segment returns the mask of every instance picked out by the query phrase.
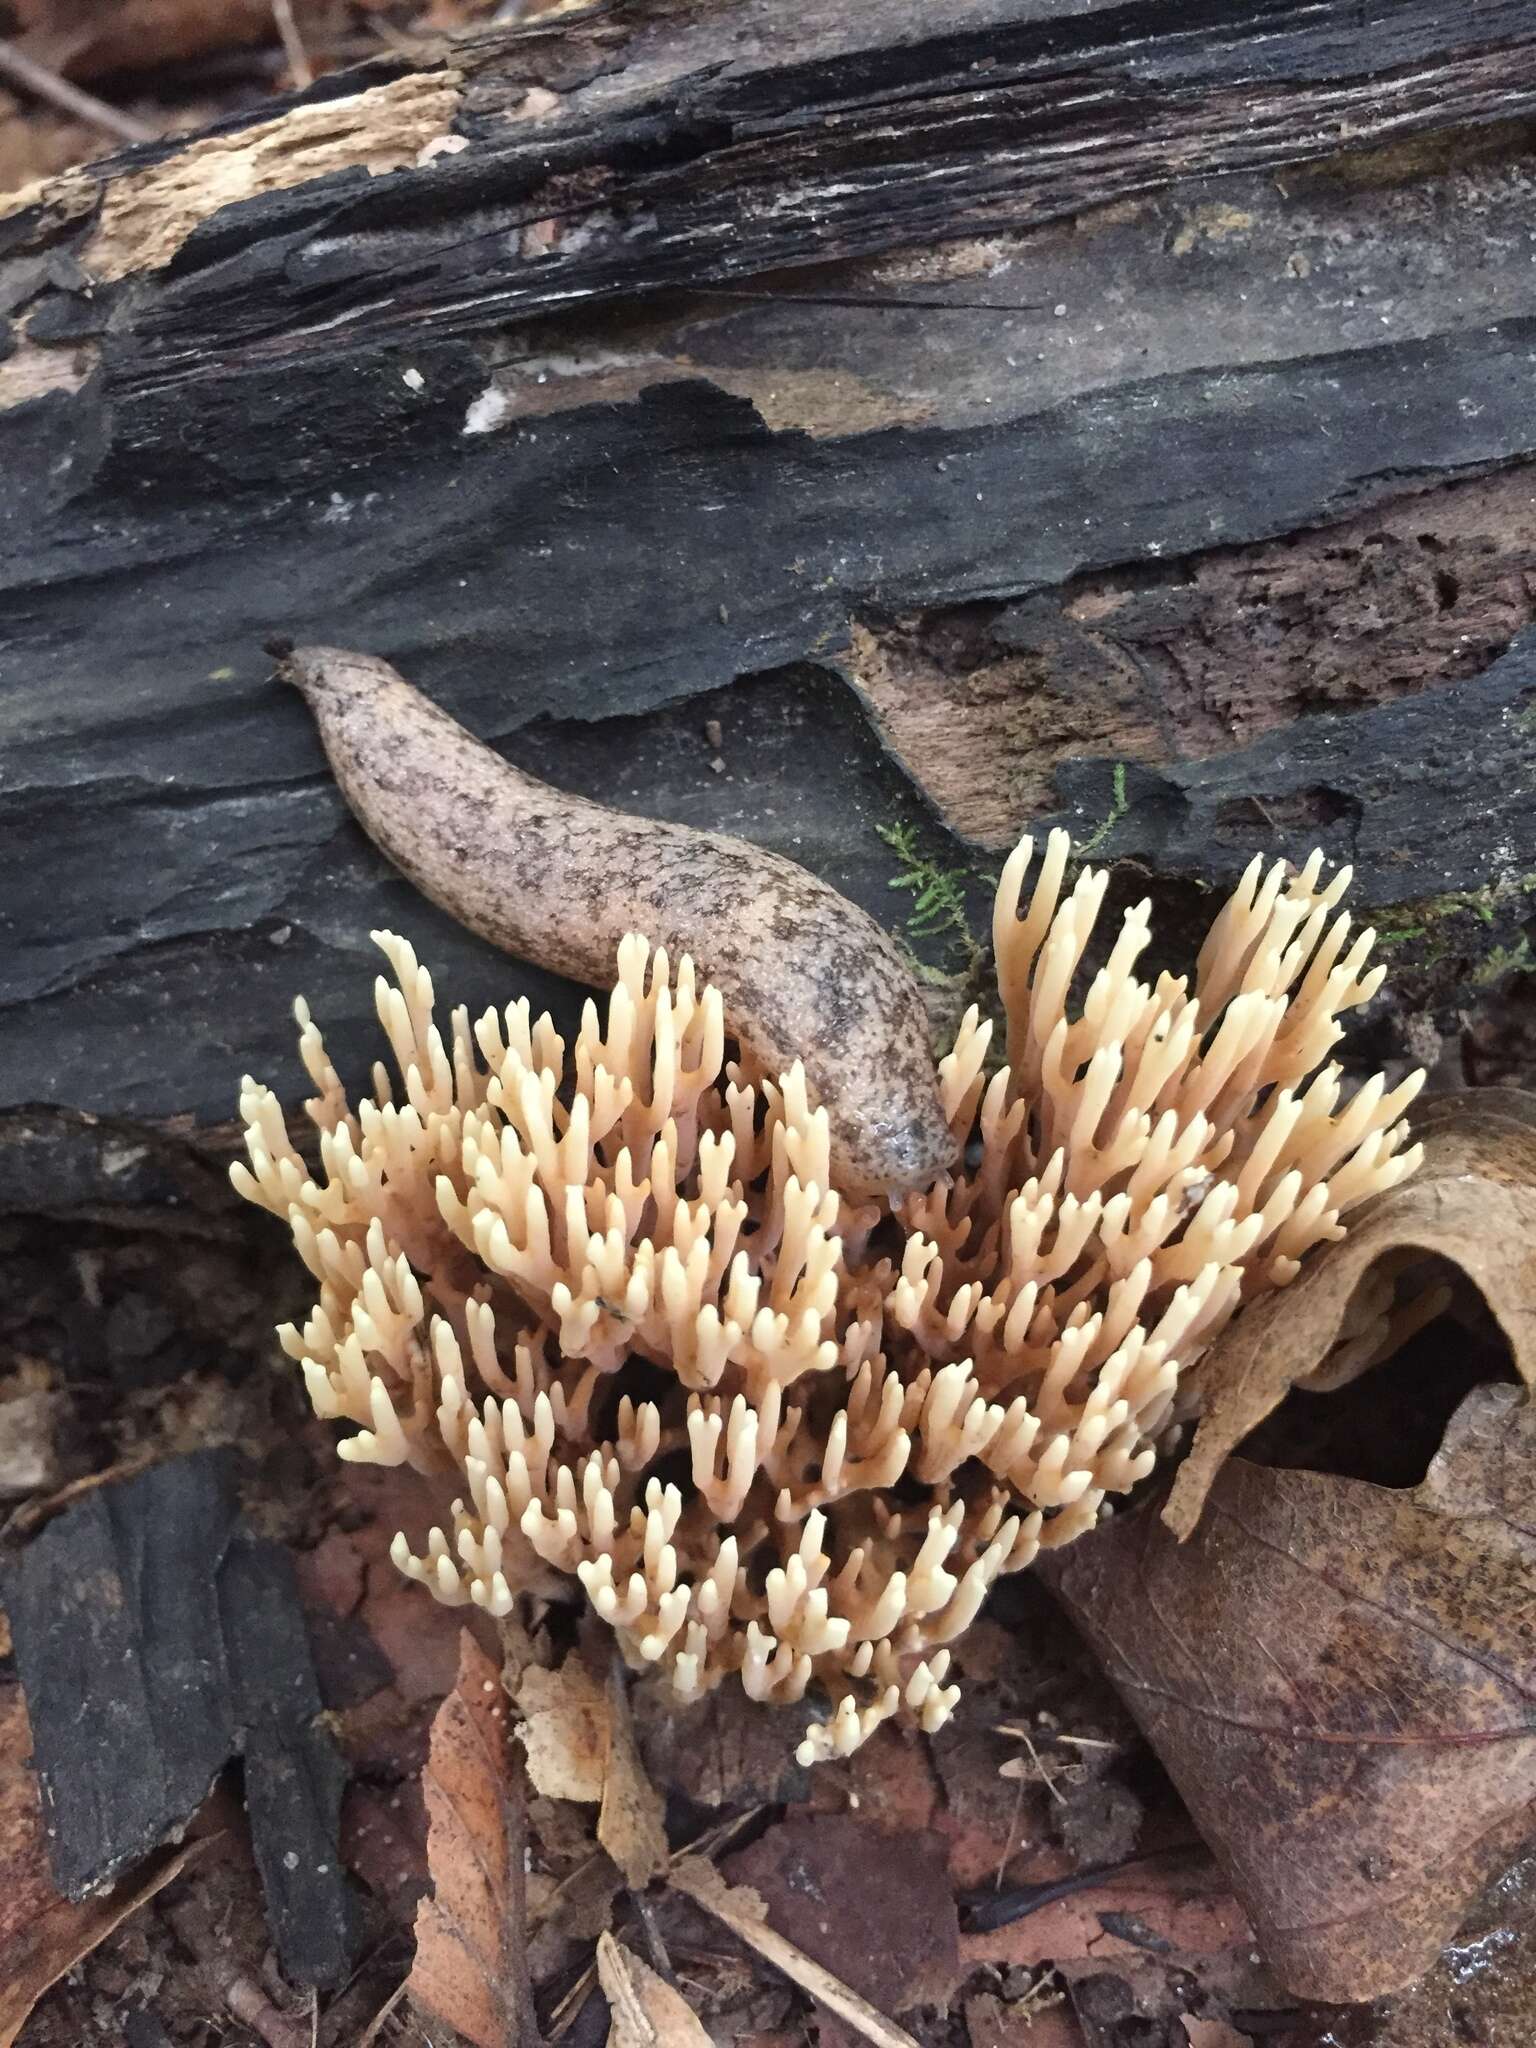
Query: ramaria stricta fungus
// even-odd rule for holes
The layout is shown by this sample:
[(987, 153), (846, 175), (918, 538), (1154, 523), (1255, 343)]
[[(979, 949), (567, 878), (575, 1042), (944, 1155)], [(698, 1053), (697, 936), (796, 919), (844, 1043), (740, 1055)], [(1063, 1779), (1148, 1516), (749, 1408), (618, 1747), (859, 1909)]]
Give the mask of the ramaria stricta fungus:
[(797, 1068), (771, 1077), (731, 1059), (719, 995), (637, 936), (624, 940), (605, 1025), (589, 1003), (573, 1048), (524, 1002), (438, 1031), (431, 980), (404, 939), (377, 934), (396, 982), (378, 981), (378, 1009), (401, 1080), (375, 1067), (374, 1096), (352, 1108), (303, 1002), (297, 1008), (322, 1167), (317, 1179), (291, 1144), (276, 1096), (249, 1080), (241, 1097), (251, 1166), (233, 1169), (239, 1191), (285, 1220), (320, 1292), (307, 1324), (279, 1332), (320, 1416), (353, 1423), (342, 1457), (444, 1474), (461, 1492), (420, 1557), (397, 1537), (395, 1562), (442, 1601), (506, 1614), (521, 1590), (580, 1589), (636, 1667), (654, 1667), (686, 1702), (734, 1675), (753, 1699), (792, 1703), (817, 1685), (831, 1704), (800, 1744), (802, 1762), (850, 1753), (883, 1720), (905, 1712), (931, 1731), (951, 1714), (950, 1649), (999, 1577), (1092, 1527), (1104, 1502), (1146, 1476), (1190, 1370), (1244, 1299), (1290, 1282), (1310, 1247), (1342, 1235), (1341, 1217), (1417, 1165), (1401, 1118), (1423, 1077), (1346, 1092), (1329, 1052), (1382, 977), (1337, 905), (1349, 877), (1253, 864), (1209, 931), (1193, 978), (1136, 979), (1149, 905), (1132, 908), (1078, 1007), (1071, 1000), (1108, 878), (1086, 867), (1064, 897), (1070, 842), (1054, 831), (1022, 917), (1029, 839), (1009, 859), (997, 894), (993, 933), (1009, 1063), (987, 1076), (991, 1026), (969, 1011), (940, 1070), (944, 1108), (965, 1148), (959, 1171), (891, 1206), (842, 1193), (829, 1174), (828, 1125)]

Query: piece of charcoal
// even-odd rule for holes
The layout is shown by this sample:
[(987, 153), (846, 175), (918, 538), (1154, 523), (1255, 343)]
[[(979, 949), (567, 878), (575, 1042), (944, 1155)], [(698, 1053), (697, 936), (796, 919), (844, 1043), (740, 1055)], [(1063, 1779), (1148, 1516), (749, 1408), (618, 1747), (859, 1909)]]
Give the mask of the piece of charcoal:
[(281, 1547), (254, 1537), (241, 1523), (233, 1453), (206, 1451), (164, 1462), (129, 1480), (100, 1487), (46, 1525), (5, 1575), (4, 1594), (31, 1725), (55, 1883), (71, 1899), (96, 1890), (154, 1847), (180, 1834), (231, 1757), (243, 1754), (253, 1843), (280, 1963), (288, 1977), (303, 1984), (332, 1984), (346, 1972), (352, 1940), (351, 1898), (337, 1848), (344, 1768), (320, 1720), (321, 1702), (290, 1561)]
[(283, 1547), (240, 1529), (233, 1539), (220, 1570), (218, 1590), (237, 1726), (243, 1735), (246, 1798), (253, 1844), (273, 1937), (286, 1974), (301, 1984), (332, 1984), (343, 1976), (351, 1953), (352, 1903), (339, 1854), (340, 1809), (347, 1768), (320, 1720), (323, 1707), (291, 1558)]

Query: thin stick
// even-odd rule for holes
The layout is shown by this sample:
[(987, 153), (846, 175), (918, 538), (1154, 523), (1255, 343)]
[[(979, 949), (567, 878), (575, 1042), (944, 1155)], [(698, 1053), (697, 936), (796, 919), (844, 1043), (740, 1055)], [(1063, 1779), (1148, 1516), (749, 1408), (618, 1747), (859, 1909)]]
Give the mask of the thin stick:
[(140, 143), (159, 139), (153, 129), (79, 87), (22, 52), (12, 43), (0, 41), (0, 76), (27, 93), (125, 143)]
[(549, 2038), (550, 2042), (559, 2042), (574, 2023), (592, 1990), (596, 1987), (598, 1979), (595, 1957), (587, 1965), (575, 1982), (560, 1999), (550, 2015)]
[(684, 1860), (672, 1872), (670, 1882), (714, 1918), (876, 2048), (918, 2048), (914, 2038), (763, 1920), (758, 1920), (742, 1901), (754, 1896), (729, 1886), (711, 1864), (693, 1858)]
[(1000, 1892), (1007, 1865), (1013, 1853), (1014, 1841), (1018, 1831), (1024, 1793), (1024, 1780), (1019, 1778), (1003, 1852), (999, 1859), (994, 1879), (994, 1890)]
[(306, 89), (314, 83), (315, 75), (294, 14), (292, 0), (271, 0), (274, 20), (294, 84), (299, 89)]
[(407, 1986), (406, 1981), (402, 1981), (376, 2015), (359, 2041), (358, 2048), (370, 2048), (379, 2038), (387, 2021), (405, 1996)]

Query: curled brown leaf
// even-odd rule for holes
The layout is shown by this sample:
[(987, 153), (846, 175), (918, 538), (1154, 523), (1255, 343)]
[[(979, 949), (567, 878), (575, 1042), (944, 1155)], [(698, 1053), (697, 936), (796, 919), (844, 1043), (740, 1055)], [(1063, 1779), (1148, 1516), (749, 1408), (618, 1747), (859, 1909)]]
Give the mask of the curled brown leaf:
[(76, 1902), (54, 1897), (42, 1913), (17, 1931), (0, 1951), (0, 2048), (12, 2048), (42, 1994), (208, 1848), (208, 1837), (157, 1854), (107, 1892)]
[(571, 1654), (557, 1670), (531, 1666), (522, 1675), (517, 1696), (528, 1774), (536, 1791), (546, 1797), (595, 1804), (603, 1798), (611, 1740), (609, 1708), (603, 1685), (580, 1654)]
[(599, 1661), (579, 1648), (556, 1670), (529, 1667), (517, 1690), (529, 1776), (536, 1790), (547, 1797), (599, 1804), (596, 1837), (631, 1889), (640, 1889), (667, 1870), (669, 1858), (662, 1801), (647, 1773), (635, 1739), (622, 1666), (616, 1658)]
[(213, 1838), (206, 1834), (153, 1856), (108, 1891), (72, 1902), (56, 1892), (48, 1864), (45, 1817), (36, 1779), (30, 1767), (31, 1739), (24, 1699), (19, 1684), (0, 1685), (0, 2048), (11, 2048), (43, 1993), (208, 1848)]
[(531, 2047), (538, 2041), (525, 1947), (525, 1822), (520, 1778), (508, 1742), (507, 1701), (496, 1666), (466, 1631), (461, 1637), (458, 1682), (434, 1718), (423, 1785), (428, 1821), (428, 1864), (434, 1891), (417, 1909), (417, 1950), (407, 1987), (415, 2003), (481, 2048)]
[(635, 1739), (623, 1669), (616, 1657), (611, 1661), (606, 1691), (610, 1731), (610, 1744), (597, 1829), (598, 1841), (622, 1872), (630, 1889), (639, 1890), (668, 1870), (670, 1860), (662, 1800), (646, 1771)]
[(1109, 1523), (1047, 1564), (1052, 1581), (1158, 1753), (1251, 1915), (1271, 1966), (1293, 1993), (1333, 2001), (1371, 2000), (1414, 1979), (1453, 1933), (1472, 1895), (1506, 1863), (1536, 1814), (1536, 1521), (1536, 1409), (1520, 1387), (1478, 1387), (1460, 1407), (1422, 1487), (1405, 1492), (1320, 1473), (1265, 1469), (1235, 1458), (1213, 1479), (1200, 1529), (1181, 1547), (1148, 1507)]
[[(1293, 1992), (1334, 2001), (1368, 2000), (1410, 1982), (1454, 1931), (1474, 1891), (1504, 1864), (1536, 1816), (1536, 1526), (1527, 1510), (1536, 1485), (1536, 1163), (1536, 1096), (1503, 1089), (1428, 1103), (1414, 1122), (1426, 1156), (1416, 1179), (1373, 1202), (1344, 1241), (1312, 1261), (1295, 1284), (1241, 1314), (1198, 1367), (1201, 1426), (1159, 1518), (1156, 1502), (1101, 1528), (1044, 1567), (1174, 1779), (1258, 1929), (1269, 1961)], [(1230, 1453), (1299, 1383), (1324, 1393), (1385, 1353), (1403, 1327), (1420, 1327), (1421, 1368), (1441, 1355), (1451, 1381), (1467, 1345), (1457, 1317), (1485, 1329), (1487, 1309), (1525, 1386), (1482, 1385), (1461, 1403), (1421, 1486), (1409, 1491), (1318, 1472), (1265, 1470)], [(1381, 1430), (1400, 1428), (1389, 1362), (1371, 1380)]]
[(1536, 1099), (1512, 1090), (1497, 1090), (1498, 1102), (1458, 1096), (1426, 1107), (1414, 1126), (1425, 1147), (1425, 1163), (1413, 1180), (1377, 1199), (1342, 1242), (1313, 1259), (1290, 1287), (1255, 1302), (1228, 1327), (1197, 1370), (1201, 1417), (1191, 1452), (1178, 1471), (1163, 1514), (1167, 1526), (1183, 1540), (1194, 1530), (1217, 1473), (1234, 1448), (1278, 1406), (1292, 1386), (1316, 1373), (1342, 1338), (1352, 1301), (1366, 1276), (1387, 1259), (1401, 1272), (1417, 1258), (1446, 1260), (1478, 1290), (1507, 1339), (1514, 1366), (1529, 1387), (1536, 1389)]

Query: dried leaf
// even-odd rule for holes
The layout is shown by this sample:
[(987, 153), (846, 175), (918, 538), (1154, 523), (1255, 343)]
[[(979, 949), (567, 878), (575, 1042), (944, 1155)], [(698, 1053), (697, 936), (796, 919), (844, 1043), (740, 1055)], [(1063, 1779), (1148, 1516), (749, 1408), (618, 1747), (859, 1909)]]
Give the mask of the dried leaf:
[(206, 1850), (211, 1837), (204, 1837), (161, 1854), (106, 1893), (75, 1902), (55, 1896), (40, 1914), (19, 1928), (0, 1948), (0, 2048), (12, 2048), (42, 1994)]
[(612, 2011), (608, 2048), (710, 2048), (710, 2038), (701, 2023), (677, 1991), (644, 1962), (621, 1947), (606, 1931), (597, 1940), (598, 1979)]
[(32, 1742), (21, 1687), (0, 1685), (0, 2048), (10, 2048), (42, 1994), (206, 1848), (208, 1836), (156, 1857), (107, 1893), (72, 1902), (58, 1896), (50, 1877), (39, 1787), (29, 1764)]
[(716, 1869), (699, 1857), (680, 1860), (671, 1873), (672, 1884), (836, 2016), (878, 2048), (918, 2048), (912, 2036), (852, 1991), (848, 1986), (769, 1926), (763, 1900), (749, 1888), (729, 1886)]
[(897, 2012), (919, 2004), (945, 2005), (961, 1977), (958, 1916), (947, 1864), (948, 1841), (937, 1830), (885, 1829), (854, 1813), (812, 1814), (799, 1809), (726, 1860), (726, 1875), (764, 1901), (774, 1927), (815, 1961), (833, 1969), (851, 1991)]
[(994, 1995), (980, 1994), (965, 2000), (964, 2015), (970, 2048), (1083, 2048), (1083, 2034), (1070, 2013), (1062, 2008), (1062, 1994), (1054, 1991), (1038, 2001), (1027, 1995), (1009, 2004)]
[(1182, 1548), (1147, 1508), (1109, 1522), (1047, 1563), (1048, 1574), (1145, 1731), (1251, 1914), (1272, 1967), (1294, 1994), (1334, 2001), (1370, 2000), (1412, 1981), (1453, 1933), (1470, 1899), (1530, 1830), (1536, 1793), (1536, 1531), (1528, 1507), (1536, 1488), (1536, 1408), (1521, 1388), (1479, 1387), (1460, 1406), (1422, 1486), (1402, 1492), (1325, 1474), (1260, 1468), (1234, 1458), (1214, 1480), (1201, 1528)]
[(670, 1859), (661, 1797), (647, 1775), (635, 1740), (622, 1668), (616, 1657), (610, 1667), (607, 1690), (610, 1742), (597, 1829), (598, 1841), (622, 1872), (631, 1889), (640, 1889), (668, 1870)]
[(523, 1676), (518, 1692), (530, 1780), (544, 1797), (600, 1804), (596, 1837), (632, 1889), (640, 1889), (667, 1870), (669, 1859), (662, 1800), (647, 1775), (635, 1741), (622, 1666), (614, 1658), (604, 1679), (597, 1675), (586, 1653), (578, 1649), (555, 1672), (531, 1666)]
[(1204, 1984), (1221, 1958), (1254, 1950), (1254, 1929), (1223, 1876), (1209, 1859), (1179, 1856), (1162, 1861), (1137, 1862), (991, 1927), (973, 1908), (961, 1945), (962, 1965), (969, 1970), (982, 1962), (1000, 1968), (1029, 1968), (1052, 1963), (1071, 1975), (1073, 1964), (1088, 1969), (1106, 1967), (1135, 1952), (1137, 1945), (1109, 1932), (1109, 1926), (1137, 1924), (1158, 1938), (1160, 1954), (1199, 1959), (1191, 1966)]
[[(716, 1687), (700, 1701), (684, 1705), (668, 1687), (640, 1686), (630, 1701), (643, 1758), (655, 1782), (686, 1785), (691, 1803), (736, 1809), (803, 1798), (809, 1773), (795, 1761), (794, 1751), (803, 1734), (806, 1716), (802, 1704), (780, 1705), (749, 1698), (739, 1685)], [(855, 1754), (864, 1758), (870, 1745)]]
[(496, 1667), (466, 1631), (461, 1637), (458, 1682), (434, 1718), (423, 1785), (428, 1817), (428, 1865), (435, 1893), (418, 1908), (415, 1927), (417, 1951), (407, 1986), (414, 2002), (482, 2048), (501, 2048), (533, 2034), (533, 2011), (525, 1948), (525, 1828), (521, 1791), (508, 1740), (507, 1702)]
[(0, 1686), (0, 1956), (5, 1956), (14, 1937), (48, 1908), (58, 1897), (50, 1876), (38, 1784), (30, 1765), (32, 1744), (24, 1697), (18, 1682)]
[(1339, 1341), (1350, 1301), (1369, 1270), (1384, 1258), (1415, 1252), (1448, 1260), (1476, 1286), (1508, 1339), (1516, 1369), (1536, 1389), (1536, 1098), (1500, 1089), (1496, 1105), (1461, 1096), (1428, 1107), (1415, 1126), (1425, 1142), (1425, 1165), (1411, 1181), (1381, 1197), (1343, 1241), (1315, 1258), (1291, 1286), (1251, 1304), (1225, 1331), (1197, 1370), (1202, 1416), (1191, 1452), (1177, 1475), (1163, 1515), (1168, 1527), (1185, 1539), (1196, 1525), (1214, 1477), (1234, 1448), (1279, 1404), (1293, 1384), (1317, 1371)]
[(546, 1797), (595, 1804), (603, 1798), (611, 1740), (609, 1709), (603, 1686), (580, 1654), (571, 1654), (557, 1671), (531, 1666), (523, 1674), (517, 1694), (529, 1778), (536, 1791)]
[(1238, 2031), (1225, 2021), (1203, 2018), (1187, 2014), (1181, 2022), (1190, 2048), (1250, 2048), (1251, 2037)]

